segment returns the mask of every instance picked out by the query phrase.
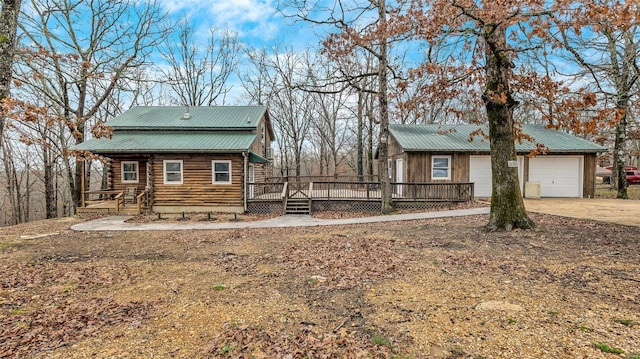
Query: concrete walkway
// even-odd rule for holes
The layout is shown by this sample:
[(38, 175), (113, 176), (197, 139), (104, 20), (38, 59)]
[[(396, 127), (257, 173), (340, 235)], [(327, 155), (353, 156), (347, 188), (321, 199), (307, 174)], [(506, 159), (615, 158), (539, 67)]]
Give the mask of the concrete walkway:
[(319, 219), (306, 215), (286, 215), (270, 219), (250, 222), (206, 223), (125, 223), (129, 216), (116, 216), (106, 217), (74, 225), (70, 228), (77, 231), (127, 231), (202, 230), (258, 228), (273, 228), (342, 225), (398, 221), (424, 219), (489, 214), (489, 207), (458, 210), (415, 213), (355, 218), (335, 219)]

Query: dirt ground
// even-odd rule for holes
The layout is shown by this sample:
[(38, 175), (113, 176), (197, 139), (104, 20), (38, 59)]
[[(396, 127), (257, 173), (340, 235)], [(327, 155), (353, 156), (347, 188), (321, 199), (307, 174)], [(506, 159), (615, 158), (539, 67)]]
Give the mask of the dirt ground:
[(486, 358), (640, 358), (640, 236), (636, 227), (532, 213), (538, 229), (487, 234), (482, 228), (488, 217), (481, 216), (319, 228), (162, 232), (73, 232), (68, 228), (81, 219), (51, 220), (0, 229), (0, 357), (31, 358)]

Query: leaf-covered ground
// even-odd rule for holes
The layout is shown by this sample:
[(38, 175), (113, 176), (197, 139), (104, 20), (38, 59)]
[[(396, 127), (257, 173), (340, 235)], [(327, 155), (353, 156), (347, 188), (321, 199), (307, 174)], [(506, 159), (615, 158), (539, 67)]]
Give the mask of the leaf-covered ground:
[(318, 228), (164, 232), (110, 232), (78, 233), (69, 230), (70, 220), (45, 221), (0, 229), (0, 357), (23, 358), (497, 358), (609, 358), (617, 356), (606, 351), (623, 351), (626, 358), (640, 358), (640, 236), (637, 228), (543, 215), (533, 215), (539, 229), (506, 233), (486, 233), (480, 228), (488, 221), (486, 216)]

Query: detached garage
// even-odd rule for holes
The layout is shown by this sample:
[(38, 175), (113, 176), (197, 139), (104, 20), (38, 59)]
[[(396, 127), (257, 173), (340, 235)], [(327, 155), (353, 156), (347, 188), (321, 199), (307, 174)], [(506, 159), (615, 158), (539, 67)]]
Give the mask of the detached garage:
[[(471, 134), (482, 128), (476, 125), (443, 126), (438, 125), (390, 125), (389, 153), (390, 163), (403, 163), (403, 166), (392, 168), (393, 178), (401, 178), (407, 183), (438, 182), (474, 182), (474, 197), (490, 197), (492, 189), (491, 159), (489, 153), (489, 141), (481, 136), (473, 136), (473, 140), (469, 141)], [(603, 147), (570, 134), (536, 125), (523, 125), (523, 132), (533, 138), (533, 142), (524, 141), (516, 144), (518, 172), (521, 190), (526, 198), (525, 186), (527, 182), (540, 182), (540, 197), (593, 197), (595, 193), (596, 154), (607, 150)], [(536, 148), (538, 143), (550, 149), (547, 154), (534, 157), (528, 156), (531, 151)]]

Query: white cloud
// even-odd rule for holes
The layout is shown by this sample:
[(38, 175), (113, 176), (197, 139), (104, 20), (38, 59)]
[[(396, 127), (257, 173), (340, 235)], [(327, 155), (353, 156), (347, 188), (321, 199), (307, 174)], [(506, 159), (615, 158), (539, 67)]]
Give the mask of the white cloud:
[(278, 30), (283, 21), (277, 11), (273, 0), (178, 0), (160, 0), (161, 5), (173, 17), (177, 18), (185, 16), (196, 26), (206, 28), (215, 27), (221, 29), (228, 29), (239, 34), (241, 38), (247, 37), (251, 38), (272, 39), (277, 36)]

